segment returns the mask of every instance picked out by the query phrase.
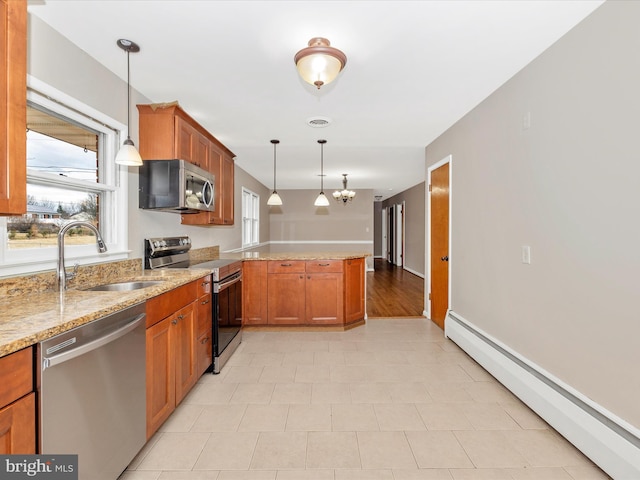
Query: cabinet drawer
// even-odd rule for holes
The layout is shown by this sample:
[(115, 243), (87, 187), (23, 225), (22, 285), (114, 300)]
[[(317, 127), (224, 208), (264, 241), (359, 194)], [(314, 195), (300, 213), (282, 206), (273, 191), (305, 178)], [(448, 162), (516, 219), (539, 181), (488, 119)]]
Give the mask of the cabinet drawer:
[(11, 354), (4, 357), (0, 358), (0, 384), (2, 387), (0, 390), (0, 409), (32, 391), (33, 389), (33, 353), (32, 346)]
[(312, 261), (306, 261), (306, 273), (339, 273), (343, 272), (343, 260), (314, 260)]
[(154, 325), (183, 307), (195, 301), (197, 297), (197, 285), (198, 281), (194, 281), (165, 293), (147, 300), (146, 305), (146, 315), (147, 313), (146, 324), (147, 328)]
[(305, 261), (291, 261), (289, 260), (277, 261), (268, 261), (268, 273), (305, 273)]

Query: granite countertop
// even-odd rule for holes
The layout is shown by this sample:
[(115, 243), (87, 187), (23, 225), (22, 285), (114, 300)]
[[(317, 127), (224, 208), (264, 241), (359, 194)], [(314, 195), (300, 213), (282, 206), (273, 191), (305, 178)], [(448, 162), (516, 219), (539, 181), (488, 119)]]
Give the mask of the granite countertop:
[(144, 271), (139, 274), (118, 278), (116, 282), (162, 280), (160, 284), (137, 290), (120, 292), (112, 291), (86, 291), (75, 289), (70, 289), (64, 292), (48, 291), (3, 298), (0, 302), (3, 314), (0, 320), (0, 357), (4, 356), (76, 327), (87, 323), (128, 307), (137, 304), (209, 274), (209, 270), (194, 268), (190, 269), (168, 269), (152, 271)]
[(342, 260), (360, 258), (371, 256), (371, 253), (359, 252), (284, 252), (262, 251), (248, 251), (238, 254), (238, 259), (249, 261), (265, 261), (274, 260), (278, 261), (287, 260), (299, 260), (303, 261), (312, 260)]

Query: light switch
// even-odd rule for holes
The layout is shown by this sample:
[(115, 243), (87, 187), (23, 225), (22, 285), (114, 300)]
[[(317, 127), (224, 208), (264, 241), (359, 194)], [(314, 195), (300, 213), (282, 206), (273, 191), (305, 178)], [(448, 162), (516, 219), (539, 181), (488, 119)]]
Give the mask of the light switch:
[(525, 264), (531, 264), (531, 250), (530, 246), (522, 246), (522, 263)]

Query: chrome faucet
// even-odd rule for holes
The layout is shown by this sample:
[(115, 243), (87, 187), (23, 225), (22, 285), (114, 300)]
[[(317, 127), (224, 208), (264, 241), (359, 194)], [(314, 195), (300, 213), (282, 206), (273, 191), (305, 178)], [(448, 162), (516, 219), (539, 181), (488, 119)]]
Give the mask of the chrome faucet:
[(107, 251), (107, 248), (98, 229), (91, 223), (84, 221), (72, 221), (63, 226), (58, 233), (57, 241), (58, 245), (57, 272), (57, 288), (59, 292), (66, 290), (66, 282), (76, 276), (77, 266), (72, 273), (67, 273), (65, 268), (64, 251), (64, 237), (67, 231), (75, 227), (85, 227), (93, 231), (96, 237), (96, 242), (99, 253), (103, 253)]

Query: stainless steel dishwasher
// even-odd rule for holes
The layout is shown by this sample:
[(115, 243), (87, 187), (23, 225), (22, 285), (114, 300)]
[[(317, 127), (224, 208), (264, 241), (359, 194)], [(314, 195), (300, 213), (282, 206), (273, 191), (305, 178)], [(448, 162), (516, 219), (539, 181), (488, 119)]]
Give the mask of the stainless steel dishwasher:
[(41, 454), (78, 454), (79, 478), (91, 480), (115, 480), (144, 445), (146, 440), (145, 303), (142, 303), (65, 332), (40, 343), (38, 352), (40, 361), (39, 377), (40, 440)]

